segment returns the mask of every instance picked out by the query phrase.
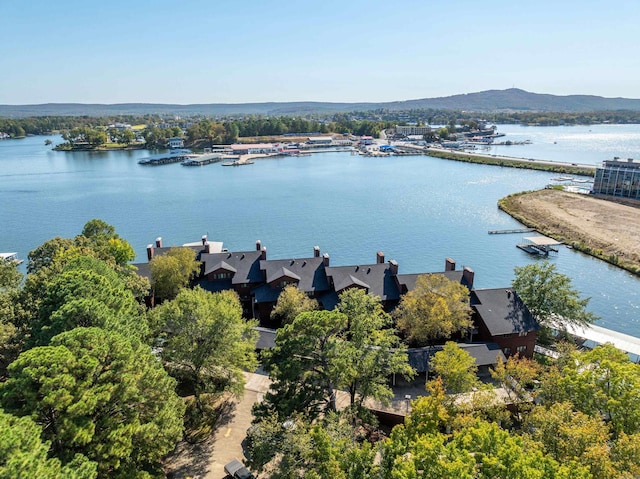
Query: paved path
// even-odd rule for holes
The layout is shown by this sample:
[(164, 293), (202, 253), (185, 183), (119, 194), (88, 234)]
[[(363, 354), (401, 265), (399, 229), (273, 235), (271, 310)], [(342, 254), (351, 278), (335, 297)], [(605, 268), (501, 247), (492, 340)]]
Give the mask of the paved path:
[[(255, 373), (245, 373), (245, 395), (230, 405), (229, 413), (223, 416), (220, 424), (213, 437), (199, 444), (180, 443), (173, 454), (165, 462), (165, 471), (169, 479), (223, 479), (226, 475), (224, 471), (224, 465), (234, 459), (245, 460), (242, 445), (253, 418), (251, 412), (253, 404), (262, 400), (263, 394), (269, 390), (270, 381), (267, 375)], [(424, 388), (420, 387), (397, 391), (389, 409), (371, 401), (369, 407), (375, 407), (402, 415), (406, 414), (408, 407), (408, 402), (405, 398), (406, 394), (411, 393), (412, 398), (425, 393)], [(345, 408), (349, 403), (349, 394), (339, 390), (338, 395), (338, 408)]]
[(222, 418), (221, 423), (212, 438), (200, 444), (194, 445), (182, 442), (177, 447), (175, 453), (165, 461), (165, 471), (169, 479), (225, 479), (224, 465), (236, 458), (244, 462), (245, 458), (243, 453), (242, 444), (246, 436), (246, 431), (250, 427), (253, 417), (251, 412), (253, 404), (262, 399), (262, 394), (268, 390), (269, 384), (269, 377), (259, 374), (245, 374), (246, 384), (244, 396), (233, 403), (227, 416)]

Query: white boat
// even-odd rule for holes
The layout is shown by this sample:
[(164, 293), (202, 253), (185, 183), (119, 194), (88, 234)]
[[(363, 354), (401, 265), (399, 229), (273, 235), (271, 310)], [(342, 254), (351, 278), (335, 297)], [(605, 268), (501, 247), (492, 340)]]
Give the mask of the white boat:
[(6, 253), (0, 253), (0, 260), (7, 262), (13, 262), (17, 264), (21, 264), (24, 260), (19, 259), (17, 252), (10, 252)]

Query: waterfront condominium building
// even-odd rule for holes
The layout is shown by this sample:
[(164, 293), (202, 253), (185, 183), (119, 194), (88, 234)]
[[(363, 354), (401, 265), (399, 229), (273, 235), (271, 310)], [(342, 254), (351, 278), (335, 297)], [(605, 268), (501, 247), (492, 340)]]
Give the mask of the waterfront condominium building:
[(612, 160), (608, 160), (604, 161), (602, 166), (596, 169), (593, 189), (593, 193), (603, 195), (640, 200), (640, 161), (634, 161), (633, 159), (621, 160), (616, 157)]

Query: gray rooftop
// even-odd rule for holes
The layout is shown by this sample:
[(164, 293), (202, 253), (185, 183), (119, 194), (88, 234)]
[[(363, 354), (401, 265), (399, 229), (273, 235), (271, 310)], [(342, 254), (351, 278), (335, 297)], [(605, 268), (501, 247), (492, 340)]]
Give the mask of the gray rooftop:
[(536, 330), (540, 328), (539, 324), (512, 288), (498, 288), (496, 289), (477, 289), (472, 291), (471, 296), (471, 306), (478, 314), (488, 329), (492, 336), (512, 334), (522, 332), (527, 332)]
[(204, 274), (206, 275), (214, 272), (223, 271), (234, 273), (231, 284), (260, 283), (264, 281), (262, 273), (260, 269), (261, 255), (261, 251), (254, 250), (245, 252), (226, 252), (209, 254), (205, 253), (201, 254), (200, 260), (204, 263)]
[(378, 263), (366, 265), (327, 267), (326, 272), (327, 276), (333, 281), (334, 289), (338, 294), (348, 287), (358, 287), (365, 288), (369, 294), (373, 294), (380, 297), (384, 301), (399, 299), (400, 293), (394, 277), (391, 271), (391, 267), (390, 263)]
[[(500, 357), (503, 361), (507, 361), (499, 345), (492, 342), (487, 343), (457, 343), (458, 346), (470, 354), (475, 360), (477, 366), (491, 366), (497, 364), (497, 358)], [(410, 364), (418, 373), (427, 371), (429, 365), (430, 359), (434, 354), (443, 349), (443, 345), (437, 345), (432, 347), (412, 348), (408, 348), (408, 359)]]

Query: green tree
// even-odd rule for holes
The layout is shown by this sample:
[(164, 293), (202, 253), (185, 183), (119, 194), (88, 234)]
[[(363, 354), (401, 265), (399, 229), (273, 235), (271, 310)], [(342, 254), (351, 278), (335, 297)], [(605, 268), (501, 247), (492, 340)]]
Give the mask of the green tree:
[(370, 398), (386, 402), (394, 395), (389, 384), (389, 377), (398, 374), (410, 380), (415, 374), (408, 362), (406, 346), (401, 344), (394, 328), (390, 317), (384, 310), (379, 297), (367, 294), (363, 289), (353, 288), (341, 293), (338, 310), (347, 316), (347, 324), (343, 335), (344, 341), (335, 360), (341, 365), (340, 387), (348, 388), (351, 404), (361, 408), (365, 400)]
[(555, 265), (546, 261), (515, 268), (515, 277), (511, 285), (531, 312), (542, 324), (550, 326), (554, 320), (570, 324), (583, 325), (591, 323), (598, 317), (586, 310), (590, 298), (580, 299), (579, 294), (573, 287), (569, 277), (557, 272)]
[(83, 455), (77, 454), (69, 464), (63, 467), (57, 458), (48, 458), (49, 444), (40, 440), (41, 430), (29, 417), (18, 418), (0, 410), (0, 479), (30, 478), (47, 479), (93, 479), (97, 476), (96, 464), (87, 460)]
[(172, 449), (181, 437), (184, 405), (174, 392), (175, 381), (168, 376), (149, 348), (145, 346), (133, 347), (127, 339), (116, 333), (96, 328), (77, 328), (53, 338), (50, 346), (37, 347), (23, 353), (9, 366), (10, 378), (0, 387), (0, 396), (5, 410), (19, 416), (29, 416), (42, 427), (44, 439), (51, 442), (51, 453), (65, 464), (71, 463), (78, 452), (97, 463), (100, 476), (134, 477), (142, 471), (157, 471), (160, 458)]
[(521, 358), (516, 355), (509, 357), (505, 363), (499, 356), (495, 367), (490, 372), (492, 377), (505, 392), (510, 403), (513, 405), (515, 414), (520, 422), (523, 418), (522, 413), (531, 407), (533, 400), (533, 396), (528, 388), (540, 374), (540, 366), (534, 361), (527, 358)]
[(46, 267), (51, 266), (56, 257), (62, 252), (74, 246), (74, 240), (66, 238), (56, 237), (39, 246), (28, 254), (27, 274), (35, 273)]
[(271, 319), (281, 325), (290, 324), (301, 312), (317, 310), (319, 307), (316, 300), (307, 296), (304, 292), (299, 290), (295, 285), (287, 285), (282, 291), (279, 296), (276, 304), (271, 313)]
[(443, 349), (434, 354), (431, 366), (436, 375), (441, 378), (448, 393), (455, 394), (468, 392), (480, 384), (477, 375), (477, 366), (473, 357), (469, 353), (458, 346), (457, 343), (449, 341), (445, 345)]
[(232, 291), (225, 291), (213, 294), (198, 288), (191, 290), (183, 289), (173, 301), (166, 302), (158, 308), (169, 334), (162, 353), (168, 368), (174, 376), (185, 379), (193, 385), (197, 406), (201, 410), (200, 394), (207, 392), (218, 392), (229, 389), (238, 394), (242, 393), (244, 385), (243, 370), (254, 370), (257, 364), (255, 353), (257, 334), (252, 328), (257, 324), (251, 321), (245, 321), (242, 316), (242, 308), (237, 294)]
[(609, 440), (609, 430), (600, 417), (587, 415), (580, 412), (574, 412), (572, 403), (558, 403), (548, 406), (537, 406), (528, 414), (525, 424), (525, 429), (532, 438), (544, 445), (544, 450), (560, 463), (575, 461), (584, 466), (590, 467), (594, 479), (605, 479), (613, 476), (613, 465), (608, 453), (608, 448), (603, 449), (602, 446), (606, 446)]
[(336, 362), (340, 348), (344, 346), (341, 334), (346, 329), (347, 319), (345, 315), (337, 311), (313, 311), (300, 313), (292, 322), (277, 331), (275, 348), (263, 352), (263, 359), (273, 381), (271, 392), (267, 393), (259, 414), (274, 410), (286, 418), (295, 411), (315, 416), (323, 410), (335, 411), (337, 390), (340, 383), (343, 365)]
[(181, 289), (187, 286), (193, 277), (200, 269), (200, 264), (196, 259), (194, 250), (184, 247), (172, 247), (164, 254), (155, 257), (150, 261), (151, 281), (152, 290), (156, 299), (161, 301), (175, 298)]
[(367, 479), (371, 477), (376, 477), (379, 471), (375, 458), (377, 449), (359, 435), (358, 431), (352, 427), (348, 418), (334, 413), (327, 415), (312, 426), (299, 418), (289, 419), (283, 422), (276, 416), (269, 416), (249, 429), (247, 440), (251, 467), (270, 479), (285, 478)]
[(640, 433), (640, 373), (640, 365), (631, 362), (626, 354), (609, 343), (588, 352), (575, 352), (571, 354), (571, 360), (565, 362), (562, 368), (544, 376), (539, 395), (544, 404), (563, 401), (571, 402), (577, 410), (587, 415), (604, 417), (615, 437), (623, 433), (629, 435)]
[(453, 334), (467, 331), (471, 328), (472, 322), (470, 318), (471, 310), (469, 303), (469, 290), (458, 282), (452, 281), (440, 274), (419, 275), (414, 289), (403, 296), (401, 301), (394, 313), (399, 329), (404, 332), (409, 342), (419, 345), (431, 345), (434, 340), (448, 338)]
[(128, 337), (143, 341), (148, 333), (148, 326), (132, 293), (128, 291), (121, 277), (105, 263), (95, 258), (80, 256), (68, 262), (60, 273), (55, 275), (44, 284), (36, 315), (30, 327), (33, 344), (44, 345), (55, 335), (79, 326), (96, 326), (120, 332)]

